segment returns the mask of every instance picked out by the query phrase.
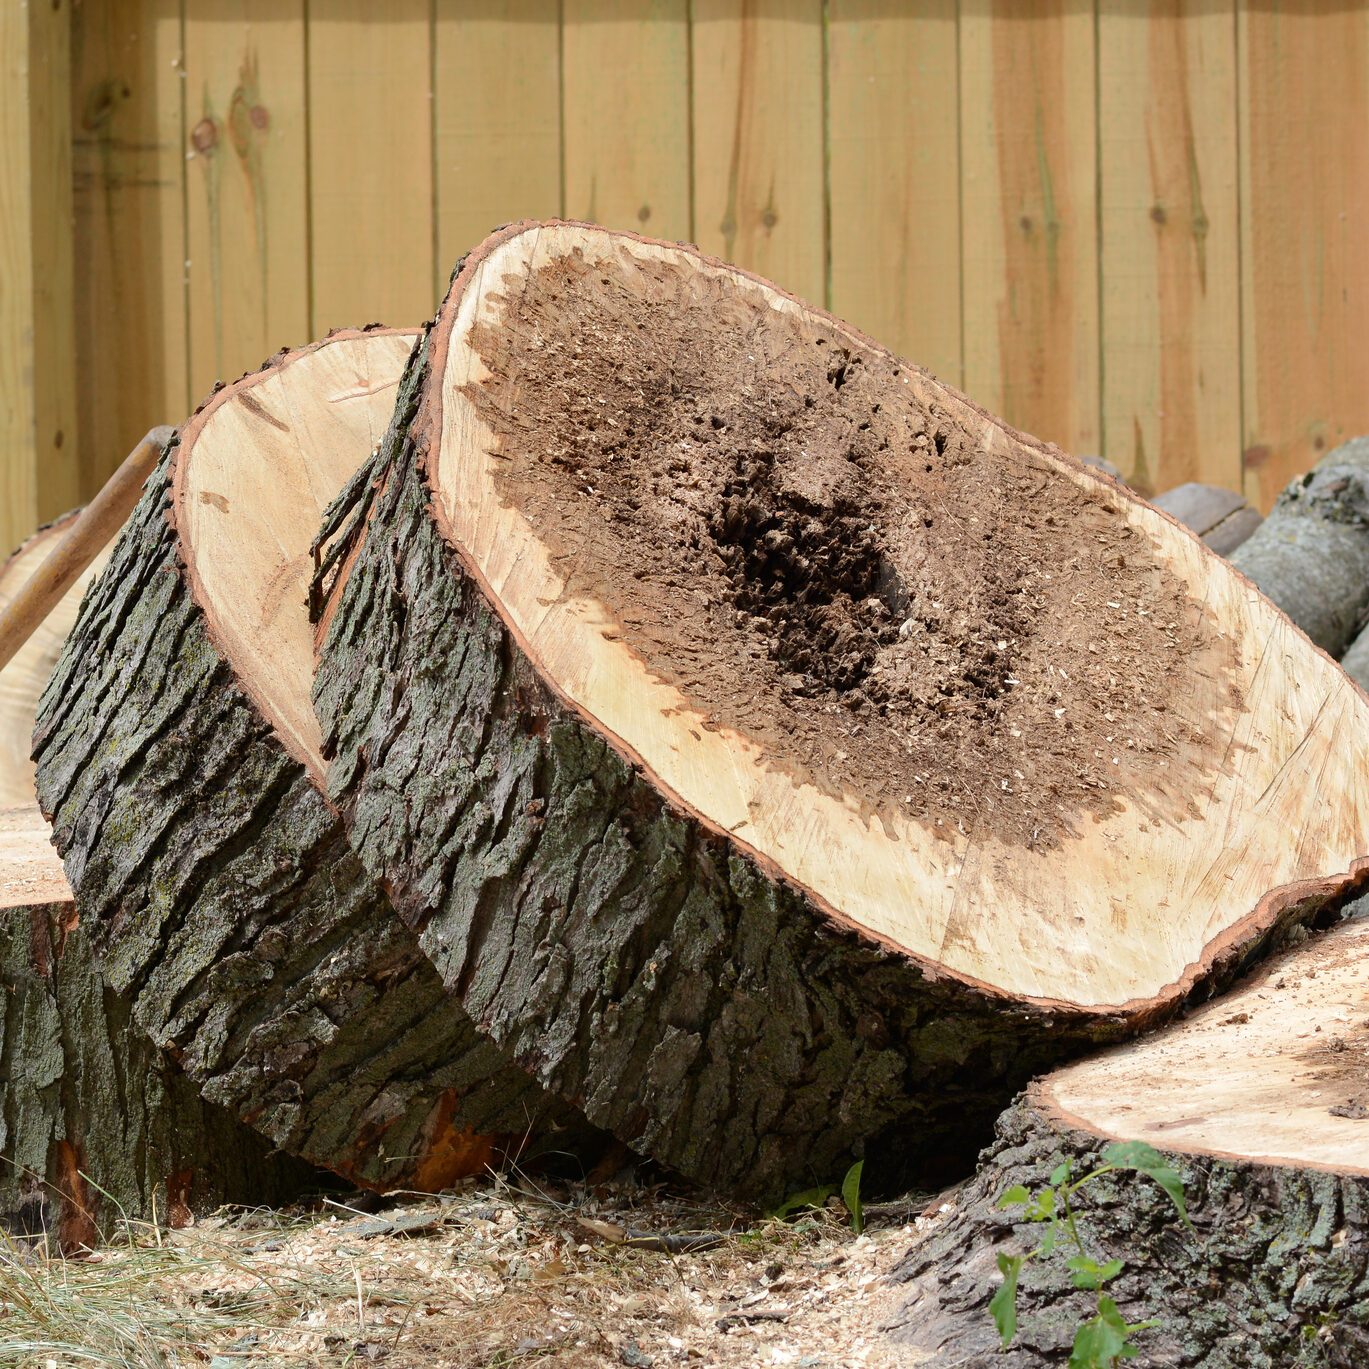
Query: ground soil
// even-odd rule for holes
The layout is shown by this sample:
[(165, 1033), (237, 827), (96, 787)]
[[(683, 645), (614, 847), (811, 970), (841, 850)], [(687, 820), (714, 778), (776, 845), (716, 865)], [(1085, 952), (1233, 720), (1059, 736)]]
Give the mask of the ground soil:
[(1207, 738), (1228, 730), (1217, 716), (1240, 705), (1226, 675), (1237, 654), (1142, 535), (1124, 523), (1108, 485), (1083, 490), (1038, 455), (991, 456), (941, 408), (918, 404), (897, 361), (797, 315), (764, 309), (680, 263), (641, 263), (635, 275), (574, 257), (541, 266), (471, 339), (491, 374), (468, 391), (499, 443), (500, 496), (525, 513), (566, 577), (566, 593), (600, 599), (633, 651), (711, 720), (757, 739), (781, 769), (876, 812), (899, 809), (925, 823), (1043, 848), (1123, 798), (1191, 802), (1221, 759)]
[[(8, 1323), (9, 1346), (34, 1345), (34, 1357), (3, 1361), (37, 1366), (83, 1362), (160, 1365), (354, 1366), (381, 1362), (389, 1369), (491, 1369), (529, 1362), (586, 1368), (787, 1365), (802, 1369), (890, 1368), (921, 1363), (924, 1355), (895, 1344), (884, 1331), (906, 1293), (889, 1278), (915, 1236), (940, 1220), (944, 1205), (923, 1195), (872, 1209), (866, 1233), (856, 1236), (840, 1203), (781, 1222), (700, 1204), (685, 1195), (625, 1178), (589, 1188), (504, 1175), (453, 1192), (369, 1211), (338, 1196), (314, 1210), (228, 1211), (167, 1235), (137, 1230), (84, 1260), (9, 1263), (0, 1251), (0, 1296), (39, 1286), (53, 1291), (70, 1316), (60, 1327)], [(726, 1234), (711, 1248), (671, 1253), (625, 1244), (627, 1231), (669, 1236), (706, 1229)], [(137, 1327), (137, 1354), (119, 1323)]]

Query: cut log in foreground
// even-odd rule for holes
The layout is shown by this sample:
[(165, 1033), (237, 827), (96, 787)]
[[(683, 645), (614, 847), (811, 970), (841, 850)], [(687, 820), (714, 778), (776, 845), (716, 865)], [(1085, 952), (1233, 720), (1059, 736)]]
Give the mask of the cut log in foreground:
[[(54, 667), (88, 585), (98, 576), (109, 554), (108, 548), (101, 552), (0, 673), (0, 808), (34, 804), (34, 768), (30, 757), (31, 737), (38, 698)], [(33, 535), (0, 566), (0, 607), (7, 605), (78, 517), (80, 510), (70, 512)]]
[(320, 1181), (316, 1171), (295, 1159), (273, 1153), (267, 1142), (222, 1108), (207, 1102), (175, 1066), (149, 1044), (119, 996), (106, 988), (77, 915), (44, 819), (32, 805), (0, 810), (0, 1047), (0, 1226), (26, 1236), (46, 1232), (66, 1251), (117, 1233), (123, 1218), (181, 1225), (192, 1215), (226, 1203), (285, 1203)]
[(1336, 658), (1342, 657), (1369, 613), (1369, 436), (1349, 441), (1328, 454), (1315, 468), (1289, 484), (1260, 528), (1232, 554), (1232, 562), (1305, 631), (1312, 641)]
[(395, 422), (355, 508), (340, 572), (330, 586), (315, 697), (352, 841), (479, 1025), (594, 1121), (682, 1171), (760, 1196), (837, 1173), (851, 1148), (884, 1131), (904, 1158), (925, 1161), (984, 1127), (1030, 1073), (1082, 1046), (1155, 1024), (1197, 990), (1232, 974), (1264, 941), (1350, 889), (1369, 852), (1369, 773), (1357, 758), (1368, 707), (1341, 672), (1198, 540), (1109, 480), (1017, 433), (832, 319), (694, 250), (576, 224), (504, 229), (468, 257), (403, 383)]
[(1086, 1186), (1076, 1198), (1076, 1214), (1092, 1259), (1124, 1261), (1125, 1271), (1109, 1288), (1128, 1322), (1156, 1316), (1161, 1326), (1141, 1335), (1139, 1364), (1229, 1369), (1282, 1369), (1330, 1365), (1348, 1369), (1369, 1363), (1369, 921), (1358, 918), (1271, 962), (1248, 984), (1162, 1033), (1064, 1069), (1033, 1085), (999, 1123), (997, 1141), (945, 1222), (913, 1250), (899, 1272), (913, 1287), (895, 1334), (909, 1345), (935, 1354), (932, 1365), (1025, 1369), (1063, 1364), (1076, 1325), (1093, 1314), (1093, 1296), (1073, 1291), (1064, 1263), (1072, 1247), (1050, 1259), (1028, 1261), (1019, 1298), (1021, 1332), (1014, 1350), (1001, 1356), (987, 1306), (999, 1283), (996, 1255), (1034, 1249), (1043, 1228), (1021, 1221), (1021, 1206), (999, 1211), (996, 1200), (1013, 1184), (1040, 1191), (1061, 1159), (1071, 1158), (1076, 1178), (1095, 1166), (1108, 1139), (1140, 1138), (1167, 1154), (1183, 1178), (1195, 1235), (1182, 1228), (1161, 1189), (1135, 1175), (1108, 1176)]
[(105, 974), (151, 1039), (167, 1047), (208, 1098), (250, 1123), (279, 1147), (369, 1186), (431, 1189), (447, 1185), (529, 1140), (554, 1145), (563, 1106), (550, 1109), (534, 1082), (476, 1033), (352, 853), (322, 793), (317, 731), (309, 700), (313, 640), (306, 609), (310, 543), (324, 505), (370, 454), (385, 428), (413, 333), (382, 331), (346, 334), (274, 359), (261, 371), (215, 393), (173, 443), (82, 612), (45, 698), (36, 735), (39, 791)]

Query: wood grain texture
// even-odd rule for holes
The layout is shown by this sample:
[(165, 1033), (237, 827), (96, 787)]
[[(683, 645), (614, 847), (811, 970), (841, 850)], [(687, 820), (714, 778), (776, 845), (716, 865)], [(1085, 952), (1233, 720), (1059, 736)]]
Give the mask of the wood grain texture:
[(182, 9), (180, 0), (112, 0), (79, 5), (72, 14), (72, 102), (76, 258), (82, 270), (76, 301), (80, 482), (83, 495), (93, 494), (142, 435), (155, 423), (182, 421), (190, 407), (187, 373), (182, 92)]
[(7, 4), (0, 11), (0, 125), (6, 132), (0, 140), (0, 278), (5, 284), (0, 293), (0, 418), (0, 546), (13, 546), (37, 523), (36, 469), (33, 450), (34, 430), (33, 398), (29, 378), (32, 363), (33, 257), (31, 236), (32, 180), (29, 132), (28, 17), (25, 8)]
[(703, 249), (774, 280), (786, 288), (821, 305), (826, 300), (826, 251), (824, 213), (823, 42), (821, 3), (810, 0), (695, 0), (693, 7), (693, 145), (696, 241)]
[(74, 348), (73, 249), (71, 221), (71, 141), (69, 21), (67, 10), (43, 5), (9, 5), (0, 19), (0, 314), (0, 546), (12, 545), (33, 530), (38, 522), (76, 501), (76, 378), (71, 360)]
[(1088, 0), (964, 0), (961, 11), (961, 111), (965, 338), (965, 388), (974, 398), (1015, 426), (1082, 454), (1099, 447), (1099, 323), (1097, 278), (1094, 17)]
[(187, 199), (190, 382), (195, 397), (206, 393), (217, 379), (235, 379), (284, 344), (305, 342), (309, 331), (304, 18), (303, 0), (232, 0), (205, 10), (191, 6), (186, 17)]
[(828, 112), (831, 267), (829, 306), (837, 316), (849, 320), (889, 348), (957, 385), (961, 384), (961, 352), (957, 14), (956, 0), (921, 0), (913, 6), (898, 0), (833, 0), (828, 11)]
[(457, 259), (500, 223), (561, 213), (561, 94), (559, 5), (557, 0), (438, 0), (435, 15), (435, 129), (438, 292)]
[(71, 14), (69, 5), (31, 3), (24, 8), (29, 18), (28, 88), (31, 174), (33, 451), (37, 520), (43, 521), (57, 516), (80, 501), (79, 469), (70, 456), (78, 450), (77, 397), (79, 379), (71, 360), (76, 352), (74, 246), (72, 219)]
[(1243, 6), (1239, 22), (1243, 287), (1245, 464), (1247, 494), (1266, 509), (1285, 483), (1345, 438), (1369, 431), (1369, 346), (1365, 346), (1364, 323), (1369, 307), (1369, 256), (1363, 249), (1369, 217), (1369, 20), (1363, 7), (1309, 0), (1293, 6)]
[(312, 332), (319, 337), (332, 329), (378, 322), (401, 326), (428, 315), (433, 308), (434, 278), (430, 0), (393, 0), (381, 8), (364, 0), (313, 0), (308, 11), (309, 117), (309, 164), (311, 207)]
[(569, 216), (670, 237), (688, 238), (693, 230), (690, 189), (689, 39), (686, 0), (566, 0), (563, 5), (564, 159), (565, 211)]
[(1239, 488), (1241, 427), (1237, 183), (1237, 100), (1234, 5), (1168, 0), (1126, 0), (1099, 10), (1102, 303), (1106, 453), (1143, 493), (1164, 490), (1189, 481)]

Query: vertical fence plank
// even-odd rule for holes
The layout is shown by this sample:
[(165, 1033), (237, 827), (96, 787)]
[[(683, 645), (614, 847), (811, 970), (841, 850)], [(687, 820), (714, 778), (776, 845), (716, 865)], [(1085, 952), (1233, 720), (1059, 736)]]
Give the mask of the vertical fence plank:
[(1234, 6), (1206, 0), (1112, 0), (1100, 10), (1099, 50), (1105, 432), (1108, 455), (1140, 490), (1159, 491), (1190, 480), (1239, 489), (1241, 484), (1239, 265), (1237, 202), (1237, 98)]
[(571, 216), (669, 239), (689, 238), (691, 231), (689, 144), (689, 41), (686, 0), (563, 0), (563, 59), (565, 212)]
[(304, 32), (303, 0), (223, 0), (210, 8), (190, 4), (186, 15), (187, 187), (190, 381), (193, 396), (205, 394), (216, 379), (234, 379), (281, 347), (306, 341), (310, 330), (306, 184)]
[(180, 0), (88, 0), (72, 12), (72, 95), (75, 252), (82, 274), (76, 294), (76, 351), (80, 476), (83, 495), (92, 495), (146, 430), (155, 423), (183, 421), (190, 407), (186, 365), (182, 103), (182, 17)]
[(959, 385), (961, 347), (957, 20), (956, 0), (830, 0), (828, 38), (828, 121), (832, 310), (898, 353)]
[(69, 12), (67, 6), (6, 4), (0, 11), (0, 262), (0, 558), (44, 520), (80, 501), (76, 446), (71, 158)]
[(0, 558), (5, 557), (37, 521), (36, 466), (34, 448), (34, 406), (31, 388), (33, 307), (32, 184), (29, 112), (29, 42), (27, 10), (11, 3), (0, 8), (0, 193)]
[(560, 37), (558, 0), (438, 0), (435, 33), (435, 120), (438, 232), (438, 283), (440, 287), (458, 258), (497, 226), (526, 217), (554, 217), (561, 213)]
[(33, 459), (36, 465), (36, 514), (44, 522), (73, 507), (83, 499), (76, 456), (79, 449), (76, 366), (74, 240), (73, 236), (70, 5), (61, 0), (56, 4), (29, 4), (28, 86), (32, 212), (32, 315)]
[(1018, 427), (1082, 454), (1099, 450), (1099, 324), (1097, 274), (1094, 16), (1091, 0), (964, 0), (961, 16), (961, 93), (965, 386), (971, 395)]
[(701, 247), (771, 279), (802, 297), (823, 304), (827, 296), (824, 191), (822, 6), (814, 0), (695, 0), (693, 11), (693, 92), (695, 232)]
[(308, 13), (309, 151), (313, 333), (378, 321), (399, 327), (429, 318), (436, 308), (432, 170), (431, 15), (429, 0), (390, 0), (382, 7), (365, 0), (311, 0)]
[(1309, 0), (1295, 6), (1243, 6), (1240, 23), (1245, 462), (1247, 496), (1267, 508), (1284, 484), (1345, 438), (1369, 431), (1369, 251), (1364, 247), (1369, 226), (1369, 23), (1364, 6)]

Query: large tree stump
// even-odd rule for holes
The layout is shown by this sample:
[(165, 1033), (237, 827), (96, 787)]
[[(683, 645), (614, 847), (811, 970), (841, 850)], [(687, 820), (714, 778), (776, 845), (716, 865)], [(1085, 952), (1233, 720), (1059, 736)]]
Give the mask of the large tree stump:
[(1129, 1322), (1156, 1316), (1162, 1325), (1140, 1336), (1138, 1365), (1201, 1366), (1205, 1369), (1286, 1369), (1329, 1365), (1355, 1369), (1369, 1360), (1369, 922), (1358, 918), (1271, 962), (1245, 986), (1155, 1036), (1059, 1071), (1032, 1086), (999, 1123), (997, 1139), (947, 1219), (911, 1251), (899, 1273), (912, 1287), (894, 1333), (942, 1369), (1033, 1369), (1063, 1364), (1075, 1327), (1093, 1312), (1092, 1296), (1074, 1290), (1063, 1261), (1074, 1249), (1026, 1265), (1019, 1297), (1021, 1335), (1011, 1351), (1002, 1355), (987, 1306), (999, 1284), (998, 1253), (1022, 1254), (1036, 1247), (1044, 1228), (1023, 1221), (1021, 1205), (999, 1210), (997, 1200), (1013, 1184), (1040, 1191), (1063, 1158), (1072, 1160), (1075, 1178), (1097, 1165), (1109, 1139), (1143, 1139), (1168, 1155), (1183, 1177), (1195, 1234), (1183, 1229), (1161, 1189), (1132, 1175), (1110, 1175), (1082, 1189), (1074, 1206), (1092, 1258), (1123, 1260), (1125, 1272), (1109, 1289)]
[(315, 1170), (293, 1158), (274, 1154), (265, 1140), (223, 1109), (203, 1100), (194, 1085), (150, 1043), (130, 1017), (126, 1003), (103, 984), (42, 816), (31, 806), (0, 809), (0, 1209), (4, 1229), (29, 1236), (46, 1231), (64, 1250), (92, 1244), (117, 1230), (122, 1219), (184, 1224), (191, 1215), (230, 1202), (258, 1204), (287, 1202), (320, 1180)]
[(830, 1180), (853, 1148), (884, 1132), (904, 1161), (955, 1152), (1046, 1062), (1156, 1023), (1358, 880), (1366, 853), (1369, 777), (1346, 738), (1364, 735), (1366, 703), (1282, 616), (1196, 540), (1119, 486), (1006, 426), (834, 320), (695, 250), (574, 224), (503, 229), (468, 258), (403, 380), (396, 417), (335, 554), (315, 700), (333, 762), (330, 783), (359, 852), (480, 1027), (596, 1122), (687, 1173), (769, 1196), (811, 1174)]
[(1369, 439), (1361, 436), (1331, 451), (1313, 470), (1292, 481), (1280, 495), (1268, 518), (1232, 555), (1232, 562), (1307, 633), (1311, 640), (1334, 657), (1342, 656), (1369, 613)]
[(439, 1188), (513, 1150), (559, 1144), (572, 1117), (476, 1032), (352, 852), (320, 788), (323, 775), (311, 703), (312, 635), (307, 616), (308, 548), (323, 506), (370, 453), (384, 431), (414, 334), (381, 330), (346, 334), (272, 360), (263, 370), (215, 393), (173, 442), (79, 617), (43, 702), (35, 739), (39, 790), (79, 902), (82, 922), (112, 987), (128, 997), (135, 1020), (214, 1101), (252, 1124), (276, 1145), (365, 1185)]
[[(99, 575), (108, 557), (108, 548), (104, 549), (0, 673), (0, 808), (34, 804), (34, 767), (29, 754), (37, 700), (54, 667), (88, 585)], [(22, 587), (79, 515), (76, 509), (37, 531), (0, 566), (0, 608), (7, 604)]]

